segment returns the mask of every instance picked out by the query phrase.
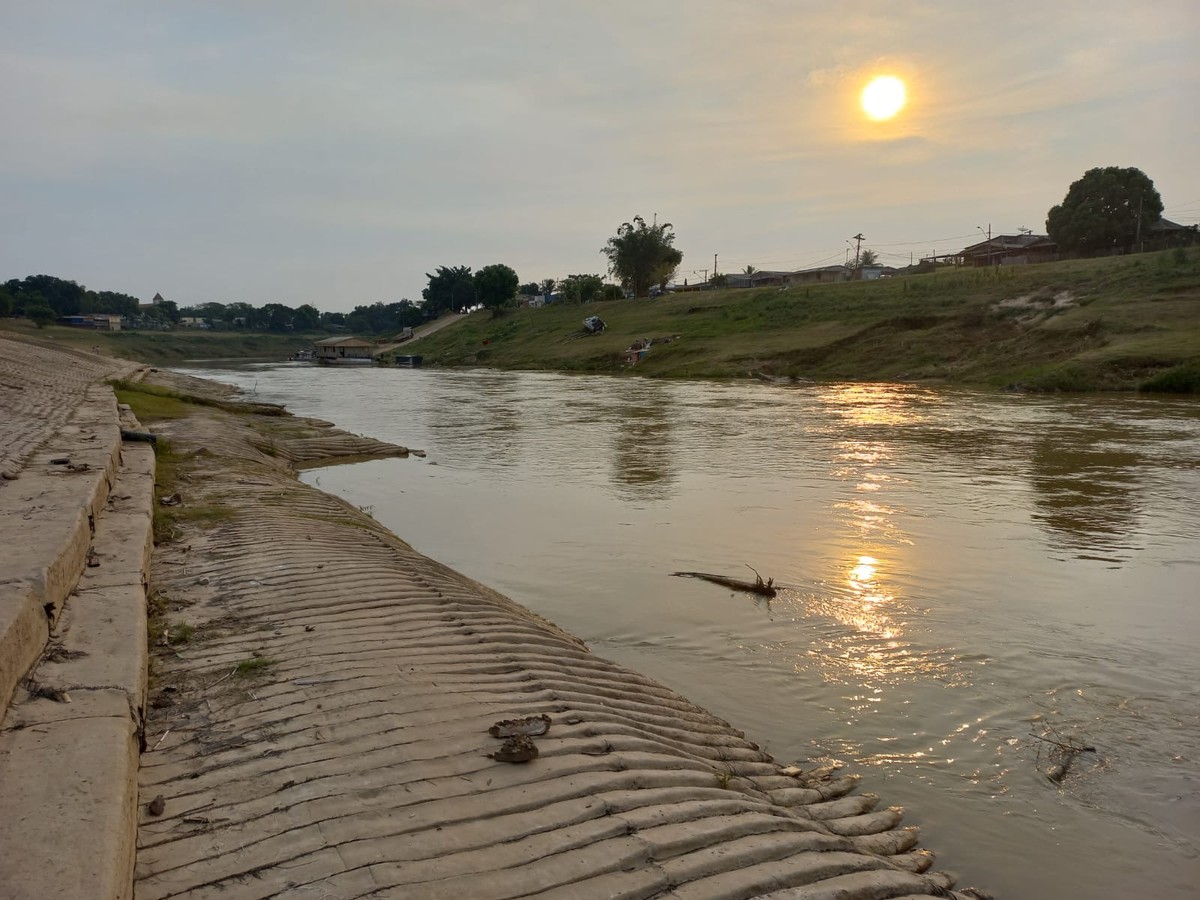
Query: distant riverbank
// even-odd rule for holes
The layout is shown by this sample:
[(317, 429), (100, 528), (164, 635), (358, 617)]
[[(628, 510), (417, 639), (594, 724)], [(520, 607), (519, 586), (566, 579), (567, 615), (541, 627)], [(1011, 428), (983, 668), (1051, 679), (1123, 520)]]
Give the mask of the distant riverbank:
[[(1136, 256), (990, 269), (960, 269), (879, 281), (673, 294), (662, 298), (515, 310), (494, 319), (487, 311), (470, 315), (462, 324), (414, 343), (408, 352), (422, 354), (425, 364), (606, 373), (630, 371), (625, 352), (634, 341), (650, 339), (650, 349), (632, 369), (638, 375), (663, 377), (907, 381), (1066, 391), (1157, 389), (1200, 391), (1200, 252), (1194, 249)], [(588, 315), (600, 315), (608, 326), (602, 334), (583, 336), (580, 323)]]
[[(660, 298), (514, 309), (495, 317), (486, 310), (449, 321), (449, 326), (403, 345), (404, 352), (423, 356), (425, 366), (466, 366), (678, 378), (756, 378), (775, 380), (914, 382), (1040, 391), (1155, 390), (1200, 393), (1200, 248), (1123, 257), (984, 269), (949, 269), (930, 274), (862, 282), (672, 294)], [(0, 326), (52, 346), (92, 349), (157, 365), (216, 359), (283, 360), (325, 335), (193, 331), (99, 333), (52, 326), (39, 331), (26, 321), (0, 320)], [(598, 314), (608, 326), (601, 334), (585, 335), (581, 320)], [(631, 366), (629, 348), (648, 341), (649, 347)]]
[(0, 330), (7, 330), (22, 338), (52, 347), (89, 351), (98, 346), (104, 354), (156, 365), (170, 365), (192, 360), (232, 359), (259, 360), (284, 360), (300, 349), (310, 347), (316, 339), (328, 336), (326, 332), (281, 334), (183, 329), (167, 331), (125, 331), (109, 333), (76, 328), (54, 326), (38, 329), (25, 320), (0, 319)]

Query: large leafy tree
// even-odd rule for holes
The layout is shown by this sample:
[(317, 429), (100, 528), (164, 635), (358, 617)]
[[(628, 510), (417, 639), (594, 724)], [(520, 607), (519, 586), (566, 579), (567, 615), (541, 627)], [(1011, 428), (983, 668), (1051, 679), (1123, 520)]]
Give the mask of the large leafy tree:
[(40, 329), (55, 321), (57, 316), (53, 308), (40, 296), (26, 303), (25, 308), (25, 314)]
[(406, 298), (397, 302), (389, 303), (377, 302), (370, 305), (359, 305), (341, 321), (335, 321), (334, 317), (341, 314), (323, 314), (320, 318), (328, 324), (347, 324), (355, 332), (378, 334), (393, 333), (404, 327), (415, 327), (424, 321), (423, 311)]
[(499, 310), (515, 296), (519, 285), (519, 279), (516, 272), (505, 264), (493, 264), (482, 268), (474, 275), (475, 294), (479, 302), (493, 311), (493, 315), (498, 314)]
[(565, 301), (579, 304), (591, 302), (598, 299), (604, 286), (601, 276), (594, 274), (577, 274), (568, 276), (560, 282), (559, 289)]
[(293, 324), (294, 310), (286, 305), (278, 303), (267, 303), (262, 308), (261, 312), (263, 321), (262, 325), (268, 330), (275, 332), (285, 332), (292, 328)]
[(75, 282), (43, 274), (29, 276), (21, 280), (12, 279), (4, 285), (14, 297), (19, 309), (24, 309), (39, 299), (45, 302), (57, 316), (75, 315), (80, 313), (86, 289)]
[(1065, 252), (1092, 254), (1120, 249), (1131, 250), (1138, 239), (1139, 223), (1142, 234), (1160, 219), (1163, 208), (1162, 200), (1151, 179), (1138, 168), (1105, 167), (1089, 169), (1082, 177), (1071, 184), (1062, 203), (1049, 210), (1046, 225), (1048, 234)]
[(136, 317), (139, 312), (139, 302), (138, 298), (118, 292), (102, 291), (86, 291), (82, 299), (80, 313), (98, 313), (117, 314), (130, 317)]
[(429, 284), (422, 292), (424, 310), (434, 316), (451, 311), (460, 311), (474, 305), (476, 301), (474, 284), (471, 267), (467, 266), (439, 266), (432, 275), (427, 273)]
[(320, 311), (310, 304), (302, 304), (294, 310), (292, 324), (295, 331), (314, 331), (319, 327), (320, 319)]
[(610, 273), (636, 297), (646, 296), (653, 285), (664, 287), (682, 261), (682, 253), (673, 247), (676, 236), (670, 223), (647, 225), (641, 216), (635, 216), (631, 222), (623, 223), (615, 234), (600, 251), (608, 260)]

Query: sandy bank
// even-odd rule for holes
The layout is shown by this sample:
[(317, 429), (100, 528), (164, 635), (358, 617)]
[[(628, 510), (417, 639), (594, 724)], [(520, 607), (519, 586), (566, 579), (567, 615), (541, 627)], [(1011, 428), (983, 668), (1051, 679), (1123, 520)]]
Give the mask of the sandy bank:
[[(669, 689), (590, 653), (582, 642), (508, 599), (415, 552), (363, 512), (294, 479), (294, 464), (371, 451), (321, 424), (202, 408), (161, 426), (174, 448), (181, 505), (173, 537), (154, 552), (152, 614), (153, 667), (141, 790), (136, 896), (335, 897), (847, 897), (945, 896), (954, 878), (928, 871), (933, 860), (897, 809), (877, 809), (878, 797), (854, 793), (855, 776), (784, 769), (743, 735)], [(537, 757), (515, 765), (488, 728), (502, 719), (547, 715), (550, 730), (532, 738)]]
[[(0, 731), (0, 898), (211, 897), (846, 897), (948, 896), (953, 876), (931, 873), (932, 853), (917, 849), (918, 833), (843, 773), (784, 769), (745, 736), (660, 684), (595, 656), (576, 638), (486, 587), (420, 555), (364, 513), (295, 479), (296, 466), (404, 451), (318, 422), (235, 407), (216, 386), (160, 372), (151, 377), (173, 391), (154, 399), (178, 416), (153, 425), (172, 445), (156, 456), (147, 445), (120, 442), (117, 403), (102, 378), (131, 374), (132, 364), (4, 342), (0, 373), (6, 480), (0, 486), (6, 542), (0, 611), (18, 625), (3, 658), (15, 696)], [(547, 732), (508, 743), (488, 732), (500, 720), (529, 716)], [(158, 541), (150, 561), (151, 510)]]

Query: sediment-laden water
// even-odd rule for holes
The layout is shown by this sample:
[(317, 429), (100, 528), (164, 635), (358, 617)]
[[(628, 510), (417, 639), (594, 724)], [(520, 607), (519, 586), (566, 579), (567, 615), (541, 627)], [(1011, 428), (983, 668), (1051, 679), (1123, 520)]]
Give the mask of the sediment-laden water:
[[(259, 399), (428, 452), (427, 459), (387, 460), (308, 472), (302, 477), (364, 508), (421, 551), (497, 589), (588, 640), (596, 652), (660, 679), (744, 730), (783, 762), (838, 759), (865, 775), (863, 788), (907, 809), (924, 840), (961, 879), (1009, 897), (1193, 897), (1200, 871), (1200, 403), (1137, 397), (1056, 398), (983, 394), (894, 385), (774, 386), (738, 383), (688, 383), (487, 371), (342, 370), (281, 365), (187, 368), (253, 390)], [(669, 573), (697, 569), (752, 579), (747, 563), (784, 587), (770, 602)], [(1077, 757), (1060, 784), (1046, 778), (1055, 748), (1038, 737), (1097, 748)]]

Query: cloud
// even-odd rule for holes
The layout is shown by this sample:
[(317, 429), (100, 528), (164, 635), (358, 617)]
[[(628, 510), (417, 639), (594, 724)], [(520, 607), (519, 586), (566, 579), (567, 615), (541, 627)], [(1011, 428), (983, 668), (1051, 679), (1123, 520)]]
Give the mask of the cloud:
[[(637, 213), (669, 216), (690, 259), (719, 252), (807, 259), (840, 249), (845, 233), (897, 229), (899, 238), (957, 234), (983, 216), (1033, 225), (1087, 166), (1141, 165), (1187, 199), (1200, 193), (1185, 151), (1198, 137), (1190, 88), (1200, 74), (1194, 48), (1199, 28), (1191, 4), (1167, 0), (1137, 10), (1071, 2), (1035, 5), (1003, 19), (969, 3), (865, 1), (850, 8), (776, 0), (751, 3), (611, 0), (606, 3), (364, 2), (133, 2), (118, 9), (65, 1), (0, 9), (0, 116), (22, 125), (0, 148), (0, 191), (13, 200), (0, 239), (9, 278), (33, 265), (98, 284), (129, 269), (155, 269), (157, 282), (179, 272), (175, 297), (254, 285), (286, 300), (354, 305), (345, 283), (376, 298), (416, 295), (434, 265), (512, 260), (524, 278), (598, 269), (600, 245), (616, 226)], [(893, 123), (867, 123), (856, 101), (865, 78), (885, 69), (907, 79), (911, 105)], [(201, 247), (204, 265), (189, 261)]]

